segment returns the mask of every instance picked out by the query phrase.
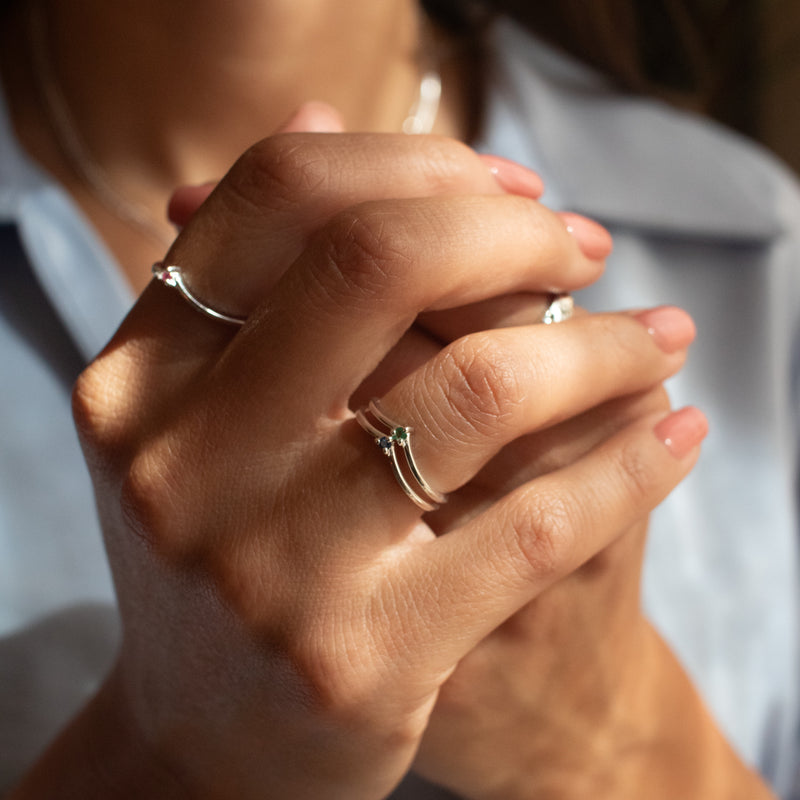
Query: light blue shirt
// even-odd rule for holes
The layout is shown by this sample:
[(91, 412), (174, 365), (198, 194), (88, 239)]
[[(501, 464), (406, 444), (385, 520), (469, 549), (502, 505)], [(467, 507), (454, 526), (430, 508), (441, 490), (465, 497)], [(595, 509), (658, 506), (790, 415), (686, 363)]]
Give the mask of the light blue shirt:
[[(545, 203), (595, 216), (614, 232), (615, 250), (603, 279), (579, 298), (590, 308), (607, 309), (674, 303), (691, 311), (699, 330), (687, 367), (669, 384), (674, 405), (697, 404), (710, 416), (711, 431), (695, 473), (654, 513), (645, 571), (644, 600), (647, 612), (681, 658), (735, 748), (773, 783), (782, 798), (800, 800), (800, 562), (798, 550), (798, 421), (800, 401), (800, 193), (789, 173), (768, 155), (730, 133), (654, 102), (618, 95), (600, 76), (544, 47), (508, 24), (497, 26), (487, 131), (480, 148), (534, 166), (546, 180)], [(119, 640), (113, 594), (95, 516), (91, 488), (71, 424), (68, 387), (81, 365), (105, 344), (132, 301), (117, 266), (66, 195), (18, 150), (4, 110), (0, 107), (0, 442), (0, 791), (9, 785), (100, 681)], [(417, 799), (448, 796), (411, 780), (395, 796)]]

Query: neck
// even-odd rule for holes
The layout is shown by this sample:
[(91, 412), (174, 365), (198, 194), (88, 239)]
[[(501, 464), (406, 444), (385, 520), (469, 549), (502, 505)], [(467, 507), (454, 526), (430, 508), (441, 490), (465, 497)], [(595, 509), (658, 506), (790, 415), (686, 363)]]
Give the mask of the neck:
[(345, 3), (326, 0), (172, 0), (118, 0), (112, 4), (99, 0), (50, 0), (49, 30), (52, 59), (75, 118), (97, 160), (113, 162), (122, 153), (126, 163), (157, 170), (170, 185), (218, 178), (243, 149), (272, 131), (305, 99), (324, 100), (339, 108), (350, 130), (398, 130), (415, 96), (419, 79), (419, 20), (416, 4), (410, 0), (349, 0)]

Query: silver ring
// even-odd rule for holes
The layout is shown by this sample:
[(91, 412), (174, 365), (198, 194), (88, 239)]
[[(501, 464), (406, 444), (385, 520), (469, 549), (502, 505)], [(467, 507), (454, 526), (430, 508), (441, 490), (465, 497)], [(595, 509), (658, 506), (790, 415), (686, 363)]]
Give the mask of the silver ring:
[(244, 318), (227, 315), (208, 306), (195, 296), (185, 283), (180, 267), (174, 265), (164, 266), (163, 262), (155, 262), (152, 267), (152, 276), (166, 286), (175, 289), (195, 308), (211, 318), (237, 326), (241, 326), (246, 322)]
[(544, 324), (552, 324), (568, 320), (573, 315), (574, 309), (574, 301), (572, 297), (569, 293), (550, 293), (547, 298), (547, 307), (543, 314), (541, 321)]
[[(414, 458), (412, 446), (413, 431), (411, 427), (402, 425), (391, 419), (384, 412), (377, 399), (372, 399), (365, 409), (359, 409), (356, 413), (356, 418), (362, 428), (373, 436), (376, 444), (391, 461), (393, 472), (398, 483), (405, 493), (417, 506), (426, 511), (433, 511), (446, 501), (447, 497), (433, 488), (422, 475)], [(377, 424), (370, 421), (367, 414), (371, 415)], [(399, 452), (403, 456), (402, 461)], [(383, 429), (377, 426), (382, 425)]]

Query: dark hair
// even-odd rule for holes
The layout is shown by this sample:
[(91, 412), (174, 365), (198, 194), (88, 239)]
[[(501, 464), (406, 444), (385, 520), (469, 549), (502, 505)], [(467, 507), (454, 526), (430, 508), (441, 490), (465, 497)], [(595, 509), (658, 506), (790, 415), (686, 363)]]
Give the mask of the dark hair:
[(489, 19), (497, 13), (508, 14), (534, 33), (610, 75), (626, 90), (659, 95), (677, 104), (695, 107), (745, 132), (754, 134), (757, 116), (758, 0), (575, 0), (541, 2), (537, 0), (421, 0), (431, 17), (474, 47)]

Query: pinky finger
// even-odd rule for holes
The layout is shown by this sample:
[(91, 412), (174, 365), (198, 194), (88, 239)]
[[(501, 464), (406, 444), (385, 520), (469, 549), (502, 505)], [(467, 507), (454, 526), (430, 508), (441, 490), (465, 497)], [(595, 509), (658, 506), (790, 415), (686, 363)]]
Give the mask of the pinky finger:
[[(667, 415), (644, 418), (624, 429), (573, 464), (523, 485), (466, 525), (417, 549), (407, 560), (409, 601), (418, 612), (413, 635), (421, 653), (441, 653), (447, 663), (454, 663), (506, 619), (546, 589), (610, 545), (623, 532), (657, 506), (693, 467), (709, 425), (701, 411), (691, 407)], [(431, 574), (437, 576), (436, 602), (422, 602), (431, 597)]]

